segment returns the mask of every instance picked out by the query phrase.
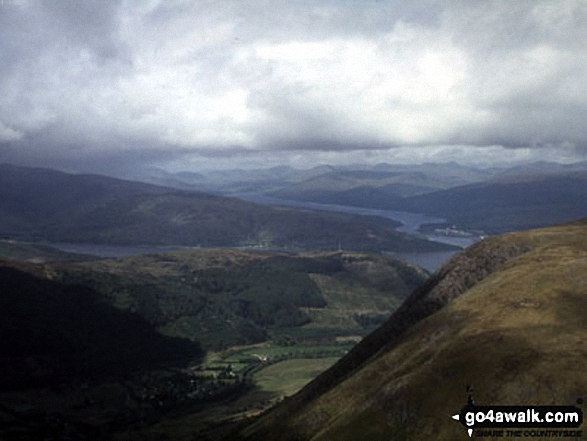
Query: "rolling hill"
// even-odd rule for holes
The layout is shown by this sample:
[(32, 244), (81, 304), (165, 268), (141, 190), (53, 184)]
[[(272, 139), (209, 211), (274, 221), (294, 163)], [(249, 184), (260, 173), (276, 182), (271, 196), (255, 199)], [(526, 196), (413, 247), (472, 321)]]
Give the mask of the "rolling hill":
[(145, 168), (127, 172), (123, 177), (129, 179), (170, 187), (197, 190), (227, 195), (246, 192), (283, 192), (293, 199), (306, 191), (308, 196), (310, 191), (340, 191), (362, 186), (371, 186), (378, 187), (390, 184), (398, 191), (406, 195), (417, 194), (486, 180), (499, 171), (498, 169), (484, 169), (452, 163), (427, 163), (415, 165), (381, 163), (376, 165), (354, 164), (343, 166), (320, 165), (307, 169), (299, 169), (288, 166), (279, 166), (262, 169), (238, 169), (171, 172), (155, 168)]
[(61, 251), (56, 248), (34, 243), (21, 242), (12, 240), (0, 240), (0, 259), (8, 259), (18, 261), (25, 261), (33, 263), (52, 262), (60, 261), (61, 262), (75, 262), (79, 261), (96, 260), (95, 256), (86, 255)]
[[(136, 430), (157, 432), (156, 422), (184, 416), (196, 421), (199, 430), (219, 423), (219, 409), (224, 417), (267, 407), (315, 377), (379, 324), (428, 276), (421, 269), (385, 256), (351, 252), (271, 253), (221, 249), (198, 249), (125, 258), (75, 261), (46, 247), (11, 242), (5, 245), (9, 259), (0, 262), (0, 436), (1, 440), (41, 439), (112, 439), (117, 432), (125, 439), (144, 439)], [(288, 381), (274, 379), (285, 371), (293, 377)], [(173, 428), (173, 438), (183, 431), (182, 426)]]
[[(267, 192), (272, 196), (286, 199), (303, 200), (321, 203), (331, 203), (380, 208), (390, 208), (396, 199), (428, 193), (457, 186), (483, 181), (491, 177), (494, 172), (461, 166), (455, 163), (448, 164), (427, 164), (408, 166), (395, 166), (387, 164), (380, 164), (368, 169), (339, 169), (315, 176), (302, 181), (293, 183), (280, 189)], [(363, 200), (368, 205), (360, 205)], [(375, 200), (369, 198), (374, 196)]]
[(200, 360), (204, 352), (197, 343), (184, 339), (163, 336), (137, 314), (121, 311), (101, 301), (98, 294), (87, 287), (66, 285), (30, 273), (30, 267), (25, 271), (7, 266), (0, 262), (0, 282), (2, 287), (0, 315), (0, 391), (55, 385), (67, 382), (125, 375), (136, 370), (168, 365), (179, 365)]
[(409, 210), (436, 215), (445, 218), (450, 223), (464, 228), (481, 230), (491, 234), (517, 230), (535, 228), (572, 221), (587, 215), (587, 172), (574, 172), (562, 174), (546, 174), (514, 176), (507, 175), (484, 183), (468, 185), (410, 198), (405, 201)]
[(265, 207), (235, 199), (188, 191), (184, 191), (96, 175), (74, 175), (50, 170), (0, 165), (0, 237), (34, 241), (65, 242), (129, 245), (173, 245), (215, 247), (249, 246), (267, 248), (312, 249), (336, 249), (343, 238), (346, 249), (378, 251), (382, 250), (405, 251), (448, 249), (446, 246), (393, 231), (398, 223), (380, 218), (370, 218), (279, 207)]
[[(455, 225), (461, 229), (480, 230), (487, 234), (495, 234), (564, 223), (587, 215), (587, 172), (580, 169), (584, 165), (554, 167), (550, 164), (534, 164), (534, 166), (513, 168), (495, 175), (484, 181), (442, 189), (436, 188), (410, 193), (399, 188), (397, 184), (353, 186), (335, 190), (306, 182), (304, 189), (301, 184), (273, 193), (280, 197), (292, 199), (369, 208), (416, 212), (446, 219), (448, 225)], [(417, 178), (411, 185), (417, 185)], [(427, 182), (422, 177), (421, 184)]]
[(129, 171), (123, 177), (127, 179), (136, 180), (163, 186), (184, 189), (199, 190), (207, 193), (228, 194), (246, 192), (259, 192), (279, 189), (334, 170), (332, 166), (317, 166), (310, 169), (298, 169), (288, 166), (277, 166), (269, 168), (248, 170), (244, 169), (212, 170), (171, 172), (162, 169), (151, 167)]
[(316, 252), (299, 255), (259, 253), (232, 250), (200, 249), (194, 250), (90, 262), (45, 264), (42, 271), (61, 282), (90, 286), (108, 303), (125, 311), (137, 313), (164, 334), (198, 341), (206, 349), (220, 350), (236, 345), (252, 344), (269, 340), (278, 341), (331, 340), (340, 335), (365, 335), (395, 310), (407, 295), (424, 281), (428, 274), (415, 266), (384, 256), (347, 252)]
[(587, 380), (583, 371), (587, 358), (587, 340), (585, 307), (587, 303), (587, 219), (572, 224), (493, 237), (473, 246), (452, 258), (420, 288), (414, 292), (383, 326), (362, 341), (346, 356), (294, 396), (263, 416), (231, 439), (262, 440), (415, 440), (428, 439), (447, 440), (468, 439), (466, 431), (450, 417), (459, 412), (465, 403), (471, 386), (476, 405), (574, 405), (581, 402), (587, 394)]

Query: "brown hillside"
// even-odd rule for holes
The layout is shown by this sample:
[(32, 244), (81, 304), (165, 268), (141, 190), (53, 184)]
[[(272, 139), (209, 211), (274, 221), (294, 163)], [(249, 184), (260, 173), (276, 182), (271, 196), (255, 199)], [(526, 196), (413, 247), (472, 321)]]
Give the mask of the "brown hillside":
[(432, 276), (425, 286), (413, 293), (384, 326), (368, 337), (337, 364), (292, 398), (247, 428), (242, 435), (247, 439), (291, 440), (424, 439), (466, 439), (467, 435), (461, 425), (449, 418), (467, 402), (466, 385), (474, 386), (476, 403), (502, 405), (575, 404), (576, 400), (587, 396), (587, 376), (582, 372), (587, 360), (587, 222), (583, 221), (569, 225), (506, 235), (489, 239), (454, 257)]

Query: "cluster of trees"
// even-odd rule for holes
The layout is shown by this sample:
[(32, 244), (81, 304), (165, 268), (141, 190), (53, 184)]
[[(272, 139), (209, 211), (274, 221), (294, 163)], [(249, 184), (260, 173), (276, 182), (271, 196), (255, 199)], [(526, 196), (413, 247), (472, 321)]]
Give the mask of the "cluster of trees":
[(136, 313), (153, 325), (175, 334), (199, 341), (208, 349), (218, 349), (237, 344), (247, 344), (267, 340), (269, 329), (299, 327), (311, 321), (300, 307), (324, 307), (326, 303), (319, 288), (308, 274), (312, 272), (332, 273), (343, 269), (340, 261), (323, 258), (304, 258), (278, 256), (254, 261), (241, 268), (213, 267), (195, 272), (185, 268), (185, 277), (164, 276), (157, 278), (137, 277), (79, 267), (61, 268), (60, 280), (69, 284), (82, 284), (91, 287), (101, 294), (109, 303)]
[(0, 267), (0, 279), (2, 287), (2, 306), (0, 310), (0, 389), (15, 389), (59, 383), (74, 378), (84, 379), (88, 377), (122, 375), (137, 369), (150, 368), (163, 365), (196, 362), (203, 356), (203, 349), (195, 342), (178, 338), (166, 337), (157, 332), (152, 325), (139, 315), (117, 309), (102, 301), (96, 292), (86, 287), (64, 284), (37, 277), (9, 267)]

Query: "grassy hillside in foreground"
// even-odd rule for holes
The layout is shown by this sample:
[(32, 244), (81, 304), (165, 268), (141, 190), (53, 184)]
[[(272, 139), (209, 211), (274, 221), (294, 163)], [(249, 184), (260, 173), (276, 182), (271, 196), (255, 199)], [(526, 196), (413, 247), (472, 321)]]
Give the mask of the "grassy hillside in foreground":
[(394, 231), (399, 223), (383, 218), (363, 217), (290, 208), (261, 206), (240, 200), (168, 188), (96, 175), (73, 175), (52, 170), (0, 165), (0, 237), (31, 241), (40, 241), (127, 245), (162, 245), (282, 248), (302, 250), (311, 249), (337, 249), (342, 240), (346, 249), (369, 251), (398, 251), (443, 250), (451, 247)]
[(329, 338), (339, 335), (364, 335), (387, 318), (411, 291), (425, 281), (426, 273), (414, 266), (385, 256), (348, 252), (305, 253), (300, 255), (259, 253), (216, 249), (197, 249), (166, 254), (150, 255), (72, 264), (54, 264), (46, 266), (46, 272), (58, 281), (91, 286), (109, 303), (121, 309), (137, 313), (165, 334), (199, 341), (207, 349), (222, 349), (234, 345), (250, 344), (267, 340), (296, 342), (302, 340)]
[(468, 439), (462, 426), (450, 418), (466, 404), (468, 384), (473, 386), (477, 405), (573, 405), (587, 394), (587, 380), (583, 368), (587, 361), (587, 277), (587, 220), (568, 225), (505, 235), (488, 239), (455, 256), (433, 275), (424, 286), (415, 291), (381, 328), (366, 338), (345, 357), (294, 396), (244, 430), (239, 438), (250, 440), (415, 440), (428, 439), (445, 440)]

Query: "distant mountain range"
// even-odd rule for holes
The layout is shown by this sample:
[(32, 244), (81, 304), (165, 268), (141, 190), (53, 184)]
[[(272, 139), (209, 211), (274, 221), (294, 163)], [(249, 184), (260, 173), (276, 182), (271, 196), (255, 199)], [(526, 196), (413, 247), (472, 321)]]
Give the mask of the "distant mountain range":
[(274, 196), (288, 199), (380, 209), (416, 212), (446, 219), (448, 225), (455, 225), (462, 229), (480, 230), (488, 234), (494, 234), (563, 223), (587, 215), (587, 163), (565, 165), (538, 163), (485, 174), (485, 179), (479, 174), (473, 176), (477, 181), (456, 185), (456, 179), (450, 183), (446, 175), (442, 180), (424, 172), (380, 175), (377, 183), (374, 174), (351, 180), (346, 172), (339, 172), (313, 178), (270, 193)]
[(247, 192), (260, 192), (277, 189), (311, 178), (335, 171), (336, 169), (330, 166), (323, 165), (308, 169), (298, 169), (288, 166), (280, 166), (263, 169), (239, 169), (196, 171), (170, 172), (154, 166), (128, 172), (122, 178), (175, 188), (195, 190), (219, 194), (229, 194)]
[(1, 237), (40, 241), (130, 245), (140, 244), (147, 245), (222, 246), (251, 246), (264, 248), (317, 249), (336, 249), (342, 241), (346, 249), (379, 251), (383, 250), (404, 251), (446, 249), (446, 246), (393, 231), (399, 223), (379, 218), (370, 218), (289, 208), (260, 206), (236, 199), (95, 175), (76, 175), (45, 169), (0, 165), (0, 233)]
[(291, 187), (293, 191), (319, 189), (323, 191), (340, 191), (360, 186), (371, 185), (377, 187), (396, 183), (407, 194), (414, 194), (487, 180), (501, 169), (485, 169), (460, 165), (456, 163), (411, 165), (395, 165), (382, 163), (373, 166), (358, 164), (343, 166), (320, 165), (309, 169), (298, 169), (288, 166), (280, 166), (264, 169), (237, 169), (188, 172), (169, 172), (159, 168), (152, 167), (128, 173), (123, 177), (139, 181), (184, 189), (193, 189), (224, 194), (233, 194), (247, 192), (268, 192), (286, 190)]
[(462, 229), (477, 230), (492, 234), (550, 225), (569, 221), (587, 215), (587, 187), (585, 181), (587, 174), (587, 162), (564, 164), (543, 161), (508, 167), (473, 167), (452, 163), (408, 165), (380, 164), (375, 165), (319, 166), (305, 171), (285, 166), (259, 170), (230, 170), (193, 173), (187, 172), (171, 173), (158, 169), (137, 173), (137, 179), (185, 188), (197, 188), (226, 195), (248, 192), (262, 193), (284, 199), (370, 208), (418, 212), (446, 219), (448, 225), (456, 225)]
[(303, 439), (322, 440), (441, 440), (470, 439), (464, 427), (450, 417), (460, 412), (470, 395), (477, 405), (574, 405), (582, 402), (587, 393), (587, 379), (582, 371), (587, 360), (585, 308), (587, 304), (587, 219), (572, 224), (493, 237), (473, 246), (452, 258), (421, 287), (414, 292), (383, 326), (360, 342), (350, 353), (299, 392), (237, 434), (231, 435), (232, 440), (290, 441)]

